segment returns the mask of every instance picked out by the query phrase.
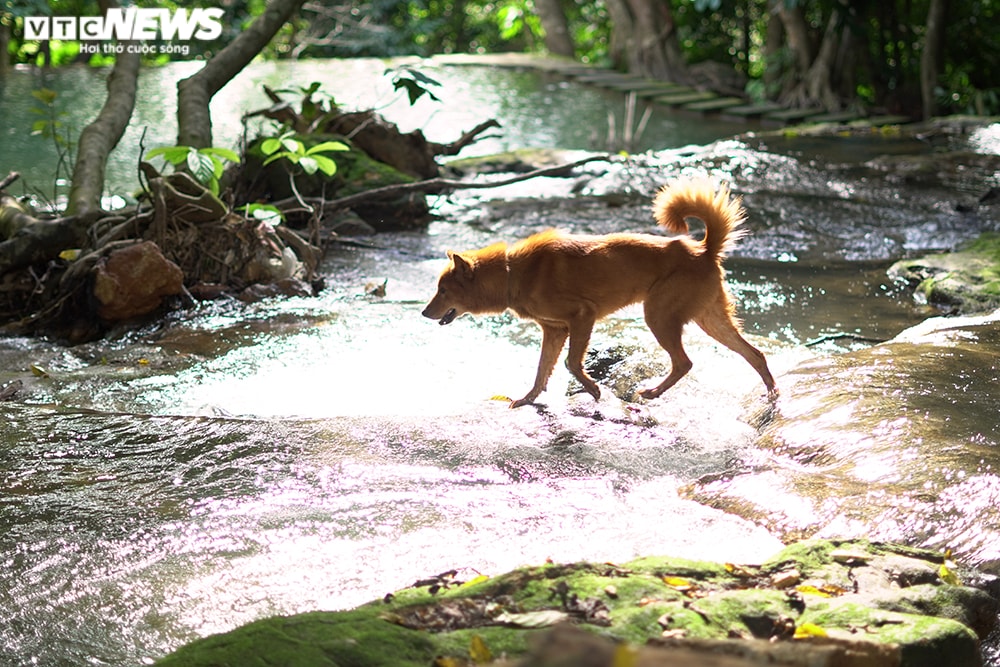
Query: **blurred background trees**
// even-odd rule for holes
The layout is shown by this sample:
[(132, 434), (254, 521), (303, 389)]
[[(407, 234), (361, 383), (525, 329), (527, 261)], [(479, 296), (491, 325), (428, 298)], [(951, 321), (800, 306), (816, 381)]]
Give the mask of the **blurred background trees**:
[[(513, 51), (546, 52), (653, 77), (741, 92), (756, 100), (775, 100), (787, 105), (819, 106), (831, 109), (865, 105), (916, 117), (948, 113), (1000, 113), (1000, 33), (993, 29), (1000, 12), (1000, 0), (434, 0), (333, 2), (310, 0), (267, 48), (267, 57), (375, 57)], [(75, 43), (28, 42), (23, 39), (23, 17), (45, 15), (99, 15), (98, 0), (0, 0), (0, 71), (15, 64), (60, 65), (82, 59)], [(225, 9), (225, 30), (216, 43), (193, 42), (187, 58), (207, 58), (230, 41), (264, 10), (266, 0), (182, 3), (186, 9), (198, 4)], [(179, 3), (137, 0), (136, 5), (175, 8)], [(93, 65), (107, 64), (99, 54), (84, 58)]]

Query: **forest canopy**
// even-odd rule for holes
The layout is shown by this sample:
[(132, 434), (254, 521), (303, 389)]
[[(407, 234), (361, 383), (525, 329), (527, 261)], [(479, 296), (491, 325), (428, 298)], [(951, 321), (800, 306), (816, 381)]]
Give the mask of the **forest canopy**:
[[(954, 113), (994, 114), (1000, 111), (1000, 37), (994, 29), (1000, 4), (997, 0), (665, 0), (374, 0), (358, 3), (317, 2), (307, 1), (272, 41), (263, 55), (274, 58), (418, 55), (512, 51), (547, 52), (661, 79), (698, 84), (758, 101), (771, 100), (794, 106), (815, 106), (829, 109), (876, 108), (917, 117)], [(25, 18), (39, 16), (99, 16), (104, 5), (96, 0), (1, 0), (0, 11), (0, 70), (15, 64), (54, 65), (83, 61), (96, 65), (109, 65), (113, 55), (81, 52), (79, 41), (26, 40)], [(147, 53), (147, 60), (208, 58), (245, 29), (265, 8), (265, 0), (235, 0), (224, 3), (183, 3), (185, 9), (206, 8), (221, 10), (221, 32), (215, 39), (193, 42), (184, 51)], [(138, 0), (134, 6), (177, 9), (182, 3)]]

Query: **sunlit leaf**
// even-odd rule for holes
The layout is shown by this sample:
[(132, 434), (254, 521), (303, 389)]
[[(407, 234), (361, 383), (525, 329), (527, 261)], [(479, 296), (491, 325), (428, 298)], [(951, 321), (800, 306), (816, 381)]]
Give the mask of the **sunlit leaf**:
[(325, 175), (332, 176), (337, 172), (337, 165), (335, 161), (325, 156), (319, 155), (310, 155), (302, 158), (303, 162), (306, 160), (312, 160)]
[(306, 152), (307, 155), (311, 155), (315, 153), (333, 151), (349, 151), (350, 149), (347, 145), (342, 142), (336, 141), (328, 141), (315, 145)]
[(692, 590), (698, 588), (697, 583), (691, 581), (680, 577), (668, 576), (664, 576), (662, 579), (665, 584), (676, 590), (683, 591)]
[(474, 664), (486, 664), (492, 661), (492, 654), (485, 642), (479, 635), (473, 635), (470, 641), (469, 654), (470, 658)]
[(612, 657), (611, 667), (634, 667), (638, 661), (638, 652), (634, 646), (626, 643), (621, 643), (616, 646), (615, 652)]
[(827, 637), (828, 633), (821, 627), (811, 623), (803, 623), (795, 627), (794, 639), (800, 639), (812, 637)]
[(148, 161), (156, 157), (162, 156), (168, 162), (172, 164), (177, 165), (187, 160), (189, 155), (194, 150), (187, 146), (166, 146), (154, 148), (146, 152), (144, 159)]
[(266, 139), (261, 143), (260, 148), (263, 154), (269, 156), (281, 149), (282, 145), (281, 141), (277, 138), (272, 137)]
[(490, 577), (486, 575), (481, 574), (468, 581), (463, 584), (463, 586), (469, 586), (481, 583), (488, 581)]
[(211, 157), (203, 154), (191, 148), (188, 153), (186, 163), (188, 169), (193, 177), (200, 183), (207, 185), (213, 180), (215, 172), (215, 164)]
[(206, 148), (202, 148), (199, 152), (224, 160), (226, 160), (237, 164), (240, 160), (239, 154), (229, 149), (218, 147), (210, 147)]
[(830, 594), (812, 585), (801, 585), (795, 587), (795, 590), (806, 595), (812, 595), (827, 598), (832, 597)]
[(938, 570), (938, 575), (943, 582), (950, 585), (959, 586), (963, 584), (955, 573), (950, 569), (946, 563), (942, 563)]
[(49, 373), (43, 368), (35, 364), (30, 364), (30, 370), (33, 375), (37, 377), (41, 377), (46, 378), (50, 377)]
[(314, 174), (319, 168), (317, 157), (309, 156), (302, 156), (299, 160), (299, 164), (305, 172), (310, 175)]

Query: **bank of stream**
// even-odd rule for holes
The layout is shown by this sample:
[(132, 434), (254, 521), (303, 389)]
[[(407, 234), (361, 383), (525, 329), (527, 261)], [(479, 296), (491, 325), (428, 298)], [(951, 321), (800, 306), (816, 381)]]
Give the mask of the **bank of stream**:
[[(775, 554), (782, 540), (819, 531), (882, 536), (932, 548), (950, 547), (965, 561), (995, 570), (999, 536), (997, 415), (990, 407), (997, 376), (994, 320), (955, 323), (956, 354), (917, 355), (929, 365), (892, 361), (900, 344), (877, 345), (937, 314), (885, 273), (896, 258), (955, 248), (983, 231), (1000, 230), (1000, 211), (978, 200), (999, 184), (1000, 126), (955, 122), (903, 132), (852, 132), (841, 136), (755, 135), (588, 165), (567, 178), (539, 180), (511, 190), (458, 192), (433, 202), (439, 217), (427, 231), (380, 235), (334, 245), (321, 267), (329, 288), (318, 296), (255, 303), (213, 302), (89, 344), (68, 348), (35, 339), (0, 338), (0, 384), (22, 383), (10, 401), (1, 403), (0, 474), (0, 660), (12, 664), (137, 664), (157, 658), (186, 641), (272, 614), (351, 607), (448, 569), (492, 573), (546, 560), (624, 561), (646, 553), (750, 563)], [(577, 390), (561, 366), (538, 406), (511, 411), (500, 397), (523, 394), (537, 364), (538, 331), (510, 315), (460, 319), (445, 329), (419, 316), (449, 248), (470, 248), (555, 226), (581, 232), (650, 231), (648, 198), (667, 178), (696, 171), (731, 181), (750, 211), (749, 234), (728, 260), (729, 282), (752, 340), (767, 353), (783, 395), (771, 406), (752, 368), (693, 329), (686, 336), (694, 371), (660, 400), (634, 400), (634, 387), (664, 372), (667, 361), (632, 308), (597, 327), (591, 361), (605, 391), (599, 404)], [(884, 411), (853, 410), (874, 393)], [(769, 479), (781, 481), (781, 494), (758, 491)], [(895, 369), (876, 378), (864, 369)], [(831, 413), (845, 428), (828, 427)]]

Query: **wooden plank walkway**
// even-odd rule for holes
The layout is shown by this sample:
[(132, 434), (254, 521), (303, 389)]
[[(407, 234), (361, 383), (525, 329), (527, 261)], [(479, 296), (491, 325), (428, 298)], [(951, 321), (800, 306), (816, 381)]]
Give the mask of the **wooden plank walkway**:
[(853, 111), (832, 112), (819, 108), (806, 109), (786, 107), (773, 102), (754, 103), (744, 98), (719, 94), (667, 81), (649, 79), (604, 68), (582, 64), (571, 59), (521, 53), (483, 55), (469, 54), (451, 54), (431, 57), (429, 61), (445, 65), (472, 65), (523, 68), (543, 71), (582, 83), (626, 94), (633, 94), (651, 103), (703, 115), (718, 115), (727, 119), (782, 126), (824, 123), (847, 124), (863, 123), (874, 126), (904, 124), (912, 121), (909, 117), (892, 115), (869, 116)]

